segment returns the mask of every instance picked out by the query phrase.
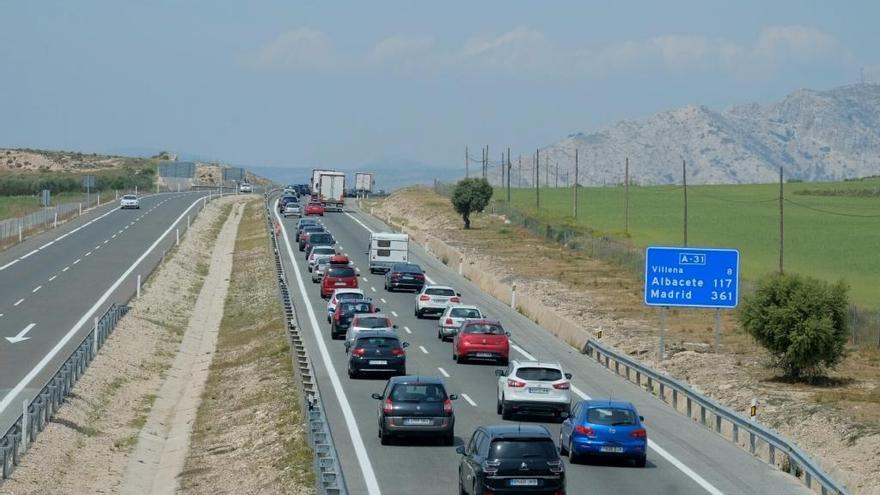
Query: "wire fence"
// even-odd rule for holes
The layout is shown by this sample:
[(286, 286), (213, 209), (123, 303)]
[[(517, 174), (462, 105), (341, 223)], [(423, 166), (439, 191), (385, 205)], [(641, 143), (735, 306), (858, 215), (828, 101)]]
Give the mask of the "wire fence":
[[(55, 226), (80, 215), (85, 211), (93, 207), (108, 203), (106, 195), (103, 200), (99, 194), (93, 194), (82, 201), (59, 204), (51, 207), (45, 207), (37, 211), (13, 219), (0, 220), (0, 250), (20, 242), (32, 235)], [(115, 196), (111, 194), (109, 200), (114, 200)]]

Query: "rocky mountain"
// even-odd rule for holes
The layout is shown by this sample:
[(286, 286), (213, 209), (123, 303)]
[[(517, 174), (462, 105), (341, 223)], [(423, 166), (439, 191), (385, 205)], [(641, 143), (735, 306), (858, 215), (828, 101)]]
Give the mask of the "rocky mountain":
[[(764, 106), (756, 104), (738, 106), (719, 112), (700, 106), (687, 106), (663, 112), (642, 120), (619, 122), (603, 130), (590, 134), (574, 134), (541, 150), (540, 181), (546, 183), (545, 167), (549, 162), (549, 185), (555, 185), (555, 169), (558, 162), (561, 185), (574, 177), (574, 151), (579, 153), (579, 183), (596, 185), (623, 183), (624, 158), (629, 158), (631, 181), (641, 184), (667, 184), (681, 182), (682, 159), (687, 162), (688, 182), (693, 184), (771, 182), (778, 179), (779, 167), (783, 167), (785, 178), (809, 181), (836, 180), (880, 174), (880, 84), (858, 84), (825, 91), (799, 90), (789, 95), (780, 102)], [(534, 184), (525, 169), (534, 170), (534, 156), (523, 165), (524, 184)]]

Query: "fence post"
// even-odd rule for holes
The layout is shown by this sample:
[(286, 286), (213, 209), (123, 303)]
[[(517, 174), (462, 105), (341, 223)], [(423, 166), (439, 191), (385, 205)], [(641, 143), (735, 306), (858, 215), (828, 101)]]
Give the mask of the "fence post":
[(100, 198), (100, 192), (98, 192), (97, 195), (97, 206), (100, 206), (101, 203)]
[(58, 215), (57, 208), (54, 213), (54, 215), (53, 228), (57, 228), (57, 223)]
[(511, 302), (510, 304), (512, 309), (516, 310), (516, 283), (515, 281), (512, 285), (511, 294)]
[(80, 201), (79, 206), (79, 211), (78, 216), (81, 216), (82, 214), (82, 204)]
[(98, 350), (98, 344), (99, 322), (99, 318), (95, 316), (94, 321), (94, 326), (93, 349), (93, 358), (97, 356)]
[(29, 439), (28, 430), (28, 404), (27, 400), (23, 400), (22, 405), (22, 421), (21, 452), (22, 454), (27, 451), (28, 443)]
[(22, 221), (19, 221), (18, 235), (19, 239), (19, 243), (22, 242), (23, 237), (22, 226)]
[(137, 275), (137, 279), (136, 298), (139, 299), (140, 299), (141, 287), (141, 275), (139, 274)]
[(115, 200), (118, 200), (118, 190), (119, 189), (115, 190)]

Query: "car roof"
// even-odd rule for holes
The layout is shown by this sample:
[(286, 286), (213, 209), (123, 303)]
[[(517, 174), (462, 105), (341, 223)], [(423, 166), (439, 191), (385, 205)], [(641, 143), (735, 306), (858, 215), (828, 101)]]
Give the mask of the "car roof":
[(376, 330), (365, 330), (357, 333), (357, 339), (365, 338), (378, 337), (382, 337), (400, 339), (399, 335), (395, 332), (391, 330), (383, 329)]
[(354, 318), (365, 317), (370, 317), (383, 318), (390, 319), (387, 314), (383, 313), (358, 313), (354, 315)]
[(465, 325), (471, 325), (490, 324), (494, 325), (503, 326), (498, 320), (482, 319), (477, 320), (468, 320), (462, 324)]
[(535, 367), (552, 368), (562, 370), (561, 363), (545, 362), (530, 360), (511, 360), (510, 362), (514, 368), (527, 367)]
[(552, 440), (553, 438), (549, 430), (544, 425), (524, 424), (485, 425), (480, 427), (493, 439), (500, 438), (524, 438), (545, 437)]
[(475, 309), (483, 313), (481, 309), (478, 306), (474, 305), (466, 305), (461, 304), (457, 305), (449, 306), (445, 310), (450, 311), (454, 309)]
[(335, 289), (333, 294), (336, 295), (336, 294), (349, 293), (354, 293), (363, 295), (364, 293), (365, 292), (361, 289), (357, 288), (344, 288), (340, 289)]
[(395, 376), (390, 378), (389, 382), (393, 384), (435, 384), (444, 385), (443, 381), (440, 377), (423, 375), (409, 375), (405, 376)]
[(427, 290), (428, 289), (445, 289), (452, 290), (454, 293), (455, 289), (454, 288), (450, 286), (440, 285), (428, 285), (424, 286), (423, 291)]
[(610, 399), (591, 399), (589, 400), (583, 400), (582, 402), (585, 406), (590, 408), (595, 407), (607, 407), (623, 409), (627, 409), (635, 411), (635, 406), (631, 402), (621, 401), (614, 401)]

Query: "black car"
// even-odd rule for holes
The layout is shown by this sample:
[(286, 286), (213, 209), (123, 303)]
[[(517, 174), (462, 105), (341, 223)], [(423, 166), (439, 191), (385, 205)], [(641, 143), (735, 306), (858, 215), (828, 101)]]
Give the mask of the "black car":
[(344, 336), (349, 328), (354, 314), (363, 313), (374, 313), (379, 311), (379, 308), (374, 307), (370, 300), (364, 299), (346, 299), (338, 302), (336, 309), (331, 319), (331, 338), (335, 340)]
[(308, 259), (312, 249), (317, 246), (332, 246), (335, 244), (335, 240), (329, 232), (314, 232), (309, 235), (306, 243), (304, 243), (303, 250), (304, 250), (306, 259)]
[(284, 195), (279, 199), (278, 206), (279, 212), (283, 212), (285, 206), (290, 202), (298, 202), (298, 198), (294, 195)]
[(444, 384), (440, 378), (424, 376), (404, 376), (390, 378), (382, 394), (372, 393), (373, 398), (381, 401), (378, 410), (378, 434), (382, 444), (387, 445), (396, 437), (402, 435), (439, 436), (445, 445), (453, 445), (455, 417), (451, 401), (458, 399), (455, 394), (447, 395)]
[(410, 263), (394, 263), (391, 267), (385, 274), (385, 290), (390, 291), (398, 289), (406, 289), (410, 290), (421, 291), (425, 283), (425, 278), (424, 271), (418, 264)]
[(533, 495), (556, 495), (565, 493), (565, 469), (550, 432), (544, 425), (510, 425), (482, 426), (477, 428), (466, 446), (458, 447), (457, 452), (462, 455), (459, 467), (459, 493), (473, 495), (489, 493), (500, 495), (527, 493)]
[(348, 366), (348, 374), (350, 378), (356, 378), (363, 372), (373, 372), (392, 373), (398, 375), (406, 375), (406, 356), (404, 348), (410, 344), (401, 341), (396, 333), (390, 330), (363, 330), (358, 332), (354, 341), (345, 343), (348, 350), (349, 361)]
[(310, 235), (313, 233), (321, 233), (326, 232), (324, 226), (317, 224), (315, 225), (308, 225), (303, 227), (297, 234), (297, 240), (299, 247), (299, 251), (304, 251), (306, 242), (306, 238), (301, 234), (308, 233)]
[(317, 226), (321, 227), (321, 225), (316, 218), (307, 218), (300, 218), (297, 223), (296, 226), (295, 241), (298, 242), (300, 237), (300, 235), (304, 228), (310, 226)]

